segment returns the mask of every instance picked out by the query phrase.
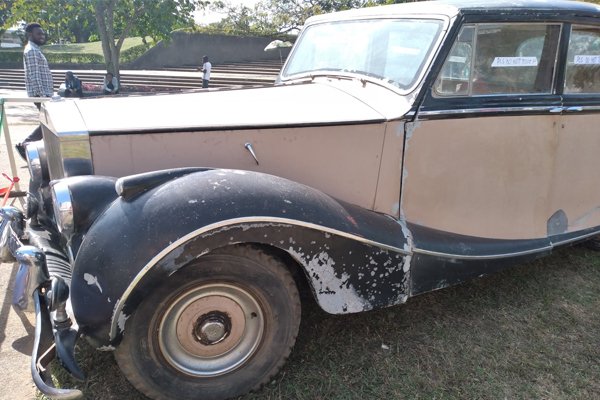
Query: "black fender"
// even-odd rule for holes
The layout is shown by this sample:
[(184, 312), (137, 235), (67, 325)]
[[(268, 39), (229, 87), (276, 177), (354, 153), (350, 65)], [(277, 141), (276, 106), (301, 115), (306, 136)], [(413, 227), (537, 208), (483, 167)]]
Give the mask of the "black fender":
[(118, 197), (88, 231), (75, 260), (71, 287), (73, 311), (81, 330), (98, 346), (114, 345), (120, 340), (126, 321), (146, 295), (172, 274), (195, 259), (217, 248), (242, 243), (250, 243), (275, 247), (289, 254), (303, 267), (318, 303), (328, 313), (351, 313), (403, 303), (409, 295), (409, 241), (406, 226), (391, 217), (339, 201), (313, 188), (280, 177), (254, 172), (231, 170), (208, 170), (181, 176), (132, 197)]

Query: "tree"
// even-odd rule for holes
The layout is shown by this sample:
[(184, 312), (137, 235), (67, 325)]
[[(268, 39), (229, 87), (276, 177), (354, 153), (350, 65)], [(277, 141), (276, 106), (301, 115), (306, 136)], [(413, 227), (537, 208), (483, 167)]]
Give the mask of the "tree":
[(211, 4), (211, 9), (227, 13), (225, 18), (219, 22), (210, 25), (225, 32), (259, 34), (281, 34), (298, 32), (303, 25), (307, 18), (314, 15), (381, 4), (388, 4), (412, 0), (304, 0), (264, 0), (257, 3), (253, 9), (241, 5), (236, 7), (226, 0), (224, 1), (216, 1)]
[(120, 52), (124, 41), (129, 35), (149, 36), (156, 40), (167, 38), (173, 29), (193, 25), (192, 15), (197, 7), (205, 8), (208, 0), (8, 0), (3, 0), (0, 4), (0, 18), (7, 16), (4, 26), (13, 24), (19, 21), (39, 22), (48, 33), (49, 41), (64, 41), (79, 42), (88, 40), (91, 33), (97, 31), (101, 42), (107, 70), (113, 72), (118, 78)]
[(47, 32), (49, 41), (61, 43), (66, 42), (87, 42), (91, 33), (96, 30), (95, 19), (91, 7), (83, 1), (59, 0), (11, 0), (10, 4), (9, 17), (4, 23), (5, 27), (24, 21), (28, 22), (37, 22), (41, 24)]
[(0, 4), (0, 36), (5, 32), (8, 27), (6, 25), (11, 15), (11, 12), (13, 0), (3, 0)]
[(99, 36), (101, 40), (107, 70), (119, 77), (120, 62), (119, 64), (120, 53), (124, 40), (131, 34), (136, 33), (144, 37), (149, 33), (156, 39), (166, 38), (174, 28), (183, 26), (192, 22), (192, 14), (196, 7), (203, 7), (208, 3), (197, 0), (85, 0), (92, 3), (94, 7)]

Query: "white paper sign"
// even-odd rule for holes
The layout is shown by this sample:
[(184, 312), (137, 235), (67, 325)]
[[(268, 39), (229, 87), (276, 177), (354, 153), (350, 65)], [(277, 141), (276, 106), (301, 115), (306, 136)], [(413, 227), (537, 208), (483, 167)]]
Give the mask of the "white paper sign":
[(461, 63), (466, 63), (466, 57), (456, 56), (450, 56), (449, 59), (450, 62)]
[(600, 55), (575, 55), (574, 62), (574, 64), (579, 65), (599, 65), (600, 63)]
[(491, 67), (524, 67), (537, 66), (538, 62), (536, 57), (495, 57)]

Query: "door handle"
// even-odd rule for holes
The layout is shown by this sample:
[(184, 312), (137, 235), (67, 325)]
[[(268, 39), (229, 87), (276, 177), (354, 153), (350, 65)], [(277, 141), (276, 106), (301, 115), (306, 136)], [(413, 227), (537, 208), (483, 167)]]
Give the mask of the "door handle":
[(583, 107), (581, 106), (569, 106), (571, 107), (567, 107), (566, 110), (568, 112), (579, 112), (583, 111)]
[(254, 159), (257, 165), (259, 165), (259, 161), (258, 160), (255, 152), (251, 143), (245, 143), (244, 147), (249, 151), (251, 155)]

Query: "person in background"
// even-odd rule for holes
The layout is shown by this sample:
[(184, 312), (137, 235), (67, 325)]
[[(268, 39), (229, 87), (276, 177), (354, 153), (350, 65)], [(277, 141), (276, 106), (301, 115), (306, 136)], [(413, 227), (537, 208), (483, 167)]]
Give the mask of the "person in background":
[(64, 97), (82, 97), (83, 94), (82, 89), (82, 84), (80, 79), (75, 75), (74, 75), (72, 71), (67, 71), (65, 77), (65, 83), (64, 81), (65, 88), (64, 93)]
[[(24, 69), (26, 90), (28, 97), (53, 97), (53, 78), (46, 59), (39, 47), (46, 43), (46, 35), (40, 24), (36, 23), (31, 23), (26, 26), (25, 30), (27, 39), (27, 44), (24, 49), (23, 56)], [(30, 142), (42, 139), (42, 132), (40, 125), (22, 142), (15, 146), (20, 156), (25, 160), (25, 145)], [(36, 107), (40, 109), (41, 103), (35, 102)]]
[(212, 65), (209, 61), (209, 59), (207, 55), (203, 56), (203, 63), (201, 71), (202, 71), (203, 75), (202, 86), (203, 88), (207, 88), (209, 87), (210, 75), (212, 67)]
[(108, 95), (117, 94), (119, 90), (119, 84), (117, 79), (111, 72), (107, 72), (107, 73), (104, 80), (103, 87), (103, 94)]

